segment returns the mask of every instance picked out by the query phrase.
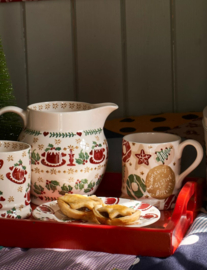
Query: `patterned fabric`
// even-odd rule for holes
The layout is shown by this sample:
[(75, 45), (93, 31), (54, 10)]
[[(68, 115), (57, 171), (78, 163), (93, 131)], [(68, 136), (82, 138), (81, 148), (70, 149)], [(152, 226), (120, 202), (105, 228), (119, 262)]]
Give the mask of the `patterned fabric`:
[(199, 214), (198, 216), (193, 223), (189, 229), (186, 235), (186, 237), (189, 235), (193, 235), (191, 234), (206, 232), (207, 234), (207, 215), (203, 213)]
[(185, 270), (183, 269), (193, 270), (197, 269), (202, 270), (207, 270), (207, 255), (206, 257), (207, 251), (207, 214), (201, 213), (197, 217), (189, 229), (186, 235), (173, 255), (166, 258), (162, 258), (148, 257), (137, 256), (137, 257), (132, 265), (128, 270), (152, 270), (150, 269), (157, 270)]
[(24, 269), (33, 270), (54, 270), (59, 269), (63, 270), (67, 269), (76, 270), (114, 270), (112, 269), (121, 270), (127, 270), (131, 266), (135, 259), (135, 256), (129, 255), (112, 254), (101, 252), (97, 252), (78, 250), (51, 249), (32, 249), (10, 248), (4, 248), (0, 250), (0, 270), (15, 270), (19, 269), (24, 270)]

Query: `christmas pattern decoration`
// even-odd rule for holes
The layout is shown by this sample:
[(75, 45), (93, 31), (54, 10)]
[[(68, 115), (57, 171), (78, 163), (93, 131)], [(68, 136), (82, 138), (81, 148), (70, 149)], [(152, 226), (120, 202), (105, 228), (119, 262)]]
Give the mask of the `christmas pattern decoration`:
[(133, 174), (131, 174), (127, 179), (127, 183), (126, 181), (127, 187), (127, 193), (130, 198), (135, 199), (143, 197), (143, 196), (146, 191), (146, 186), (144, 180), (140, 176)]
[(138, 159), (138, 164), (142, 164), (149, 165), (149, 160), (151, 156), (150, 154), (146, 154), (144, 150), (142, 149), (140, 153), (141, 154), (135, 154), (135, 155)]
[(149, 170), (146, 177), (145, 182), (148, 194), (153, 198), (155, 198), (159, 200), (165, 199), (171, 195), (172, 195), (175, 187), (176, 177), (174, 172), (170, 166), (164, 165), (160, 165), (155, 167), (154, 167)]
[(76, 159), (76, 163), (79, 164), (85, 165), (86, 162), (87, 164), (89, 157), (89, 156), (87, 152), (84, 153), (82, 149), (80, 153), (79, 152), (79, 157), (80, 158)]
[(138, 209), (143, 210), (141, 211), (145, 211), (151, 208), (153, 206), (147, 203), (143, 203), (142, 201), (141, 205), (139, 205)]
[(52, 190), (53, 194), (57, 189), (57, 186), (60, 186), (60, 183), (59, 182), (55, 180), (51, 180), (50, 182), (50, 180), (46, 180), (46, 186), (45, 186), (48, 190)]
[[(50, 138), (69, 138), (77, 136), (82, 136), (82, 132), (79, 132), (81, 131), (75, 133), (73, 132), (45, 132), (47, 131), (41, 132), (39, 131), (26, 128), (24, 129), (24, 133), (31, 135), (38, 136), (43, 135), (44, 137), (48, 136)], [(99, 129), (88, 130), (84, 130), (83, 132), (85, 135), (86, 136), (91, 135), (95, 135), (99, 134), (104, 130), (101, 128), (97, 128)]]
[(75, 185), (75, 189), (78, 190), (82, 190), (83, 188), (84, 192), (84, 193), (88, 193), (93, 191), (94, 187), (96, 184), (96, 183), (92, 181), (89, 183), (90, 182), (86, 179), (81, 179), (83, 180), (77, 180)]
[[(1, 190), (0, 192), (0, 201), (5, 201), (6, 199), (2, 196), (1, 195), (3, 195), (3, 192)], [(0, 208), (1, 210), (3, 206), (0, 202)]]
[(103, 174), (99, 176), (97, 181), (96, 183), (97, 187), (101, 182), (104, 175), (105, 174)]
[[(35, 204), (39, 204), (45, 201), (53, 201), (57, 199), (57, 197), (66, 193), (73, 193), (77, 192), (81, 194), (90, 194), (94, 193), (102, 179), (101, 175), (105, 172), (108, 158), (108, 146), (107, 141), (104, 136), (103, 129), (101, 128), (63, 132), (40, 131), (28, 128), (26, 128), (21, 134), (21, 139), (30, 137), (32, 147), (31, 156), (31, 169), (32, 177), (31, 194), (32, 202)], [(49, 105), (56, 109), (56, 102), (51, 104), (45, 104), (45, 106)], [(47, 110), (46, 107), (38, 108), (38, 104), (36, 108), (31, 109), (38, 109)], [(83, 179), (87, 179), (87, 183), (84, 183), (84, 187), (82, 188)], [(77, 180), (82, 181), (80, 184), (75, 184)], [(73, 178), (74, 180), (68, 180)]]
[(28, 185), (26, 189), (26, 192), (24, 196), (25, 200), (25, 204), (26, 206), (30, 205), (31, 200), (30, 197), (30, 185), (28, 182)]
[(74, 164), (74, 159), (75, 153), (74, 155), (73, 150), (72, 147), (69, 151), (71, 152), (67, 155), (69, 155), (69, 164), (68, 162), (67, 166), (76, 166), (75, 162)]
[(0, 170), (3, 166), (4, 161), (2, 159), (1, 158), (0, 163)]
[(122, 149), (122, 161), (124, 162), (128, 162), (131, 156), (131, 147), (129, 142), (125, 140), (123, 140)]
[(45, 188), (40, 185), (36, 184), (36, 181), (33, 186), (33, 190), (36, 194), (40, 195), (45, 194), (44, 189)]
[(22, 160), (19, 160), (18, 163), (15, 163), (14, 166), (9, 167), (9, 168), (11, 171), (6, 174), (6, 177), (11, 181), (17, 184), (21, 184), (25, 183), (26, 179), (25, 175), (27, 174), (26, 167), (25, 165), (24, 167)]
[(40, 153), (35, 153), (36, 149), (34, 149), (31, 154), (31, 164), (35, 165), (39, 164), (40, 158), (41, 158), (39, 154)]
[(67, 193), (72, 194), (73, 192), (72, 191), (73, 187), (69, 185), (67, 185), (64, 183), (61, 187), (61, 191), (58, 191), (60, 195), (65, 195)]
[(13, 208), (7, 211), (6, 212), (1, 214), (1, 217), (6, 218), (17, 219), (21, 219), (21, 215), (17, 215), (16, 212), (17, 209), (14, 207)]
[(109, 197), (107, 197), (105, 203), (109, 205), (111, 205), (118, 204), (120, 200), (119, 198)]
[(98, 129), (89, 130), (83, 131), (85, 135), (86, 136), (91, 135), (93, 135), (96, 134), (94, 135), (99, 134), (101, 133), (103, 129), (102, 128), (98, 128)]
[(54, 147), (54, 145), (52, 144), (48, 144), (48, 146), (45, 150), (45, 151), (41, 156), (46, 158), (44, 159), (42, 159), (41, 162), (44, 165), (50, 167), (58, 167), (64, 165), (66, 163), (66, 159), (61, 158), (66, 156), (66, 154), (62, 152), (59, 151), (61, 151), (61, 147)]
[(90, 157), (90, 163), (95, 164), (99, 164), (103, 162), (105, 158), (105, 153), (104, 155), (105, 150), (106, 149), (101, 146), (103, 145), (99, 143), (99, 144), (95, 141), (93, 141), (92, 150), (90, 151), (90, 155), (93, 157)]
[(39, 131), (33, 130), (25, 128), (24, 131), (24, 133), (31, 135), (37, 136), (43, 134)]
[[(45, 189), (50, 190), (54, 193), (57, 191), (59, 195), (64, 195), (67, 193), (71, 194), (74, 193), (78, 193), (82, 190), (85, 194), (89, 193), (93, 193), (94, 188), (99, 185), (103, 177), (103, 173), (102, 175), (98, 175), (98, 177), (97, 181), (89, 181), (89, 180), (85, 178), (80, 180), (78, 178), (75, 182), (74, 187), (70, 185), (65, 183), (61, 186), (58, 180), (46, 180), (46, 184), (45, 187), (35, 182), (33, 186), (33, 190), (35, 194), (32, 195), (33, 197), (38, 198), (41, 200), (45, 200), (47, 201), (51, 200), (53, 201), (57, 199), (57, 196), (55, 196), (49, 197), (44, 194), (46, 194)], [(60, 187), (60, 189), (56, 188)]]
[(160, 149), (160, 151), (156, 151), (155, 154), (157, 155), (156, 159), (158, 162), (162, 162), (163, 165), (165, 162), (166, 159), (167, 161), (169, 154), (170, 156), (170, 154), (172, 147), (167, 147), (164, 149)]
[(30, 187), (31, 175), (30, 168), (31, 170), (30, 153), (30, 146), (27, 144), (21, 143), (17, 141), (5, 141), (0, 142), (1, 153), (3, 153), (2, 158), (2, 163), (0, 159), (1, 168), (0, 181), (0, 217), (13, 218), (27, 218), (31, 214), (30, 197)]

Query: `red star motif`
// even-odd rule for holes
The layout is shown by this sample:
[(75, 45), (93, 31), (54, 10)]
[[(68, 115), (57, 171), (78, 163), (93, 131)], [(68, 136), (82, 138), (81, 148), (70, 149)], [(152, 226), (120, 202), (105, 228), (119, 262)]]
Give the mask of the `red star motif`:
[(146, 154), (145, 153), (143, 149), (142, 149), (140, 153), (141, 154), (135, 154), (135, 155), (138, 159), (138, 164), (143, 164), (144, 162), (145, 165), (149, 165), (149, 161), (148, 161), (151, 156), (152, 155)]

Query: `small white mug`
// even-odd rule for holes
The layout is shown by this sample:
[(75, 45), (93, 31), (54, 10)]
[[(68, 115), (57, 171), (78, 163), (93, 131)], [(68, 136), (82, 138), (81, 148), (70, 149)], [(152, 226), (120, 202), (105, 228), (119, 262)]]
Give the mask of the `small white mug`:
[(31, 168), (30, 145), (25, 143), (14, 141), (0, 141), (0, 218), (16, 218), (21, 219), (29, 217), (31, 214), (30, 197), (31, 175)]
[[(156, 206), (158, 209), (163, 210), (174, 208), (176, 200), (184, 178), (199, 165), (203, 157), (203, 149), (200, 143), (194, 140), (187, 140), (181, 143), (181, 137), (173, 134), (155, 132), (153, 133), (136, 133), (125, 136), (122, 143), (122, 197), (134, 199)], [(197, 152), (197, 156), (194, 161), (184, 172), (180, 174), (181, 164), (181, 158), (184, 147), (188, 145), (194, 146)]]

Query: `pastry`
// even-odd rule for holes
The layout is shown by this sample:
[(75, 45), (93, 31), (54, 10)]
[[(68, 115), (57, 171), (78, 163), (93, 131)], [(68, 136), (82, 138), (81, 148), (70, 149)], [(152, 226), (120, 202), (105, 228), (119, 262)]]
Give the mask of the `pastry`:
[(90, 220), (94, 220), (94, 215), (92, 209), (96, 206), (100, 206), (104, 205), (102, 200), (94, 195), (90, 196), (85, 196), (77, 194), (65, 194), (64, 196), (58, 197), (57, 201), (59, 206), (62, 213), (70, 218), (75, 219)]
[(117, 205), (112, 205), (96, 206), (93, 208), (93, 212), (98, 221), (102, 224), (111, 225), (128, 225), (138, 220), (140, 216), (141, 212), (140, 210), (135, 210), (131, 208), (121, 205), (115, 204)]

